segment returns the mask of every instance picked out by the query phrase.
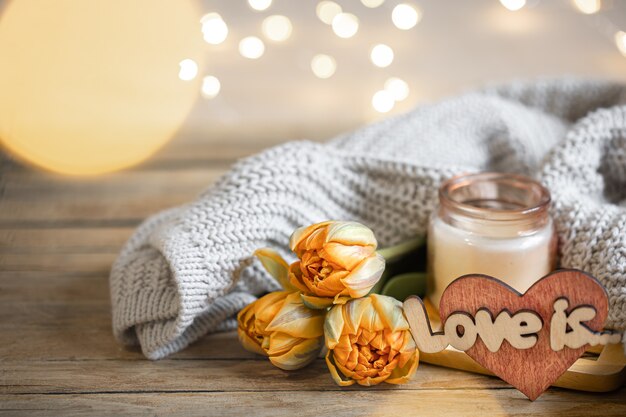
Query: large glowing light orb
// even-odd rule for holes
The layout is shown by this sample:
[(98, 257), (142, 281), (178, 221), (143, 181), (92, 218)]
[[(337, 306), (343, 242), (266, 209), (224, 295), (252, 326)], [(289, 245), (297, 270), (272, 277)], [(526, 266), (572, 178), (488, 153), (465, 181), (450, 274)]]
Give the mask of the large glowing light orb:
[(194, 1), (140, 0), (58, 0), (52, 1), (20, 0), (7, 3), (0, 17), (0, 140), (5, 149), (22, 160), (55, 172), (76, 175), (90, 175), (113, 171), (134, 165), (146, 159), (169, 140), (184, 121), (199, 93), (202, 77), (197, 75), (202, 68), (203, 37), (201, 32), (200, 13)]

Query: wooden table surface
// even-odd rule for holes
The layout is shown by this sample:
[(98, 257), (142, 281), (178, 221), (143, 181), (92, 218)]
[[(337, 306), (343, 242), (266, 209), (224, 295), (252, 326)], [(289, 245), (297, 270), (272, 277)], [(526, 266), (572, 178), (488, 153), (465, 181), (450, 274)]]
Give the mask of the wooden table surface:
[(112, 335), (108, 273), (117, 251), (142, 219), (158, 211), (190, 200), (223, 173), (235, 159), (252, 153), (265, 145), (225, 142), (218, 146), (199, 143), (173, 143), (146, 164), (125, 172), (89, 179), (70, 178), (39, 172), (1, 158), (0, 185), (0, 415), (223, 415), (438, 415), (509, 415), (626, 416), (626, 389), (606, 394), (591, 394), (552, 388), (534, 403), (509, 386), (495, 378), (421, 364), (412, 382), (404, 386), (380, 385), (376, 387), (341, 389), (332, 382), (322, 359), (303, 370), (290, 373), (274, 368), (268, 361), (242, 350), (234, 333), (209, 335), (185, 350), (161, 361), (147, 361), (138, 349), (128, 349), (117, 344)]

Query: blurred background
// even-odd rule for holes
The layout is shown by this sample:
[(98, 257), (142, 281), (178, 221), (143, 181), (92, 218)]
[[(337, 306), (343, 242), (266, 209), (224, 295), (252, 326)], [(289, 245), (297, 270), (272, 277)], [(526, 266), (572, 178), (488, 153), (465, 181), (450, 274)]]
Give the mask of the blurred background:
[(214, 154), (242, 156), (276, 143), (303, 138), (321, 140), (388, 116), (477, 87), (517, 78), (565, 75), (600, 77), (626, 81), (626, 0), (297, 0), (54, 0), (11, 0), (0, 3), (0, 138), (7, 161), (67, 175), (96, 175), (137, 166), (147, 166), (156, 159), (174, 161), (182, 148), (186, 159), (210, 159)]

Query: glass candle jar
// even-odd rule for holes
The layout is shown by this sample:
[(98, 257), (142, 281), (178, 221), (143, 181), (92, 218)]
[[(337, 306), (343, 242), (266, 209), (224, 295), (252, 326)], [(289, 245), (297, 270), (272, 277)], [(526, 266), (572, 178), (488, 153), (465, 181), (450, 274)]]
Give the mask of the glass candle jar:
[(549, 191), (539, 183), (524, 176), (502, 173), (480, 173), (457, 176), (443, 183), (439, 191), (439, 206), (431, 217), (428, 235), (428, 298), (437, 308), (444, 289), (455, 279), (463, 275), (474, 273), (490, 275), (503, 281), (522, 294), (536, 281), (555, 268), (557, 240), (553, 224), (549, 215), (550, 197)]

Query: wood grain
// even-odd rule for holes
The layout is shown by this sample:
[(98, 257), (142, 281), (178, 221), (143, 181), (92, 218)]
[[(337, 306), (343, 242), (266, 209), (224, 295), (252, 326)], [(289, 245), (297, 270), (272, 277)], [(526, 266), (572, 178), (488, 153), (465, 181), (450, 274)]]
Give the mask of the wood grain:
[(75, 416), (86, 414), (104, 416), (208, 416), (260, 416), (293, 415), (317, 417), (321, 415), (362, 416), (387, 416), (456, 417), (465, 415), (478, 416), (527, 416), (531, 415), (581, 417), (599, 416), (608, 417), (623, 417), (626, 413), (626, 406), (623, 399), (624, 391), (603, 396), (602, 402), (595, 407), (590, 407), (597, 402), (593, 395), (556, 390), (549, 392), (536, 402), (530, 402), (518, 391), (510, 389), (488, 390), (450, 390), (444, 387), (417, 392), (400, 389), (373, 391), (363, 388), (356, 391), (303, 391), (301, 386), (294, 385), (288, 391), (260, 392), (222, 392), (144, 393), (140, 391), (129, 393), (113, 391), (104, 394), (38, 395), (0, 395), (0, 415), (7, 416), (29, 415), (38, 416), (56, 415)]
[(457, 279), (450, 284), (443, 293), (440, 303), (440, 314), (443, 323), (458, 311), (475, 317), (480, 309), (487, 308), (494, 317), (504, 310), (514, 314), (521, 311), (529, 311), (538, 315), (543, 323), (535, 337), (537, 343), (529, 349), (518, 350), (505, 340), (497, 351), (491, 352), (482, 338), (477, 338), (475, 343), (465, 351), (468, 356), (503, 379), (519, 389), (532, 400), (536, 399), (553, 383), (584, 353), (586, 345), (575, 349), (568, 348), (558, 351), (552, 350), (550, 346), (551, 318), (553, 314), (555, 301), (565, 297), (573, 306), (594, 306), (596, 313), (595, 317), (585, 323), (589, 328), (596, 331), (602, 330), (608, 314), (608, 299), (605, 290), (596, 279), (580, 271), (572, 270), (562, 270), (550, 274), (540, 279), (522, 295), (501, 281), (484, 275), (467, 275)]
[(15, 254), (33, 255), (57, 253), (77, 254), (92, 253), (98, 253), (117, 254), (121, 246), (132, 235), (133, 227), (117, 227), (95, 228), (86, 227), (76, 228), (67, 227), (59, 228), (31, 228), (0, 229), (0, 255)]
[[(314, 391), (337, 391), (359, 389), (358, 387), (343, 388), (336, 385), (332, 380), (323, 359), (318, 359), (310, 365), (296, 372), (282, 371), (261, 357), (249, 359), (235, 358), (229, 359), (185, 359), (175, 357), (158, 361), (138, 360), (111, 361), (107, 360), (13, 360), (4, 365), (4, 373), (0, 387), (0, 391), (5, 394), (54, 393), (101, 393), (114, 389), (121, 392), (137, 390), (151, 392), (200, 391), (226, 391), (230, 392), (249, 391), (287, 391), (291, 390)], [(401, 389), (418, 391), (444, 387), (448, 389), (493, 389), (508, 388), (508, 385), (499, 380), (460, 371), (452, 371), (426, 364), (418, 369), (416, 376), (410, 383), (403, 385)], [(368, 389), (372, 391), (397, 389), (393, 384), (381, 384)], [(44, 381), (40, 380), (42, 368), (49, 374)]]
[(128, 171), (85, 180), (31, 172), (10, 172), (0, 177), (0, 186), (3, 190), (3, 197), (0, 201), (0, 228), (29, 227), (73, 226), (134, 226), (150, 214), (191, 201), (225, 172), (224, 168), (177, 169), (176, 176), (167, 171)]
[(563, 415), (585, 415), (620, 416), (626, 414), (626, 390), (599, 396), (550, 388), (534, 405), (499, 379), (421, 363), (414, 381), (402, 387), (382, 385), (373, 389), (340, 390), (331, 379), (321, 359), (301, 372), (289, 374), (272, 367), (266, 360), (242, 349), (233, 332), (207, 336), (164, 361), (146, 361), (138, 347), (122, 347), (112, 336), (108, 279), (110, 264), (136, 225), (151, 213), (189, 201), (208, 186), (237, 159), (278, 141), (252, 141), (257, 132), (249, 131), (249, 139), (216, 141), (214, 146), (202, 140), (170, 144), (152, 160), (130, 171), (89, 179), (68, 178), (35, 171), (3, 160), (0, 172), (0, 416), (46, 415), (247, 415), (442, 415)]

